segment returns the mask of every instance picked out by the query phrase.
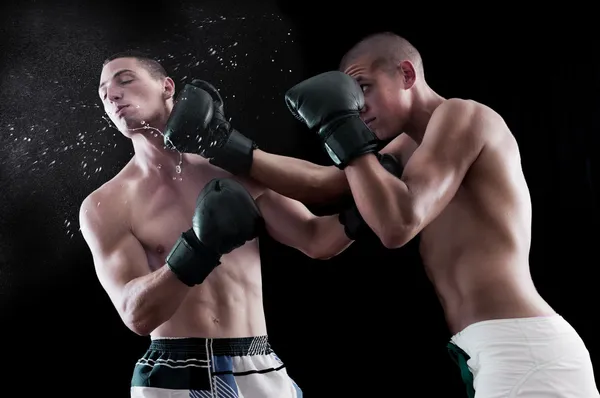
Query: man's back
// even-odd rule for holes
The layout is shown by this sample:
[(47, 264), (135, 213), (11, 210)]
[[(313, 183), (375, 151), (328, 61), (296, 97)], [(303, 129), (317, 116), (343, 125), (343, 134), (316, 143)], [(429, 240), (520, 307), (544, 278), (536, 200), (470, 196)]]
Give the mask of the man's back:
[[(100, 240), (113, 247), (111, 256), (124, 256), (118, 247), (130, 247), (129, 251), (136, 254), (120, 264), (120, 270), (107, 271), (107, 263), (99, 258), (95, 261), (100, 280), (106, 281), (102, 276), (107, 272), (121, 272), (136, 277), (156, 271), (164, 265), (167, 256), (181, 234), (190, 228), (198, 194), (211, 179), (230, 176), (225, 172), (197, 156), (186, 154), (186, 163), (180, 175), (164, 166), (149, 170), (140, 169), (134, 158), (120, 173), (89, 196), (82, 205), (82, 213), (95, 224), (100, 232), (86, 237), (93, 245), (108, 245), (104, 243), (95, 244), (94, 240)], [(220, 265), (211, 272), (202, 284), (192, 288), (172, 317), (152, 332), (152, 337), (228, 337), (262, 335), (266, 334), (262, 300), (260, 261), (257, 241), (253, 240), (233, 252), (222, 257)], [(121, 305), (117, 289), (105, 286), (116, 307)], [(258, 192), (253, 186), (245, 184), (254, 197)]]
[[(471, 118), (469, 134), (481, 134), (483, 145), (478, 157), (471, 165), (453, 199), (437, 218), (422, 231), (421, 252), (426, 269), (439, 294), (451, 330), (457, 332), (469, 324), (484, 319), (493, 318), (538, 315), (540, 311), (547, 313), (553, 312), (542, 299), (538, 297), (530, 278), (528, 260), (531, 238), (531, 205), (529, 192), (521, 167), (518, 146), (506, 124), (496, 112), (481, 104), (475, 104), (476, 109)], [(436, 112), (446, 112), (442, 104)]]

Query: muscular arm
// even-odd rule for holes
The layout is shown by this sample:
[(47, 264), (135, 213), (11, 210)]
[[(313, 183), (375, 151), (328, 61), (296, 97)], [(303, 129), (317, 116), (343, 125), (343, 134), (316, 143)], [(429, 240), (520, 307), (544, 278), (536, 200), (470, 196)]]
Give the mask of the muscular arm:
[(356, 204), (364, 220), (378, 236), (384, 245), (389, 248), (397, 248), (408, 242), (436, 217), (447, 205), (454, 196), (469, 168), (479, 155), (483, 147), (481, 113), (472, 102), (457, 100), (450, 100), (445, 103), (433, 114), (423, 140), (406, 165), (401, 179), (396, 178), (384, 170), (374, 155), (365, 155), (352, 162), (345, 170)]
[(265, 221), (267, 231), (276, 241), (299, 250), (311, 258), (320, 259), (328, 259), (345, 250), (353, 241), (346, 236), (343, 225), (339, 221), (337, 215), (320, 217), (313, 214), (300, 202), (283, 196), (271, 190), (266, 190), (256, 201)]
[(83, 203), (80, 210), (80, 224), (82, 233), (91, 251), (99, 280), (126, 326), (138, 335), (148, 335), (173, 315), (190, 289), (177, 278), (167, 265), (151, 273), (145, 252), (141, 244), (130, 231), (118, 214), (110, 214), (112, 209), (102, 208), (95, 205), (97, 201), (90, 196)]
[[(334, 166), (322, 166), (300, 159), (272, 154), (259, 150), (254, 150), (253, 161), (250, 176), (264, 186), (287, 197), (309, 204), (314, 203), (326, 203), (337, 199), (349, 192), (348, 182), (343, 171)], [(381, 153), (392, 153), (404, 163), (416, 148), (416, 143), (405, 134), (402, 134), (382, 149)]]
[(287, 197), (306, 203), (325, 203), (336, 199), (348, 191), (348, 185), (343, 172), (334, 166), (322, 166), (303, 160), (291, 157), (276, 155), (256, 149), (254, 152), (250, 176), (266, 187)]

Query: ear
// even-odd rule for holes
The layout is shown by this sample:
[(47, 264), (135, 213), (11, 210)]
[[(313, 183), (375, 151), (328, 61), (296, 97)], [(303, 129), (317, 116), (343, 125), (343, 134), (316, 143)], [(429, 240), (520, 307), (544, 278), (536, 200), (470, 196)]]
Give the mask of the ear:
[(416, 70), (412, 62), (408, 61), (409, 60), (404, 60), (399, 63), (398, 68), (403, 80), (404, 85), (406, 89), (410, 89), (416, 82), (417, 77), (416, 74)]
[(171, 77), (166, 77), (163, 84), (163, 96), (165, 100), (172, 98), (173, 98), (175, 91), (175, 84)]

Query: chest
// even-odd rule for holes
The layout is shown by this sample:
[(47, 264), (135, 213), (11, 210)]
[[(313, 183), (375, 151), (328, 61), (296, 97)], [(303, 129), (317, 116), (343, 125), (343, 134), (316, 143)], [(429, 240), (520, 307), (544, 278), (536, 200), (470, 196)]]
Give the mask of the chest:
[(147, 254), (150, 267), (156, 269), (163, 265), (167, 255), (181, 234), (192, 227), (192, 221), (196, 206), (197, 197), (208, 182), (219, 175), (191, 173), (180, 180), (167, 181), (158, 179), (141, 180), (133, 190), (133, 198), (130, 202), (131, 206), (131, 225), (133, 233), (142, 244)]

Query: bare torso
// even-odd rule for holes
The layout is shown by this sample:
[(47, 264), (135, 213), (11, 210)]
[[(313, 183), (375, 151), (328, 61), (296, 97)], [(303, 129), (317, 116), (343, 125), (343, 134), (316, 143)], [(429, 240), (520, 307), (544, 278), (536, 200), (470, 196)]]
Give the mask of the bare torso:
[[(197, 197), (207, 182), (214, 178), (232, 176), (196, 155), (186, 155), (181, 174), (162, 166), (148, 172), (141, 171), (133, 160), (111, 181), (103, 187), (109, 205), (126, 207), (120, 213), (134, 235), (143, 245), (149, 263), (149, 271), (153, 271), (163, 266), (171, 249), (180, 235), (191, 227)], [(192, 288), (173, 316), (151, 333), (151, 337), (246, 337), (266, 334), (262, 297), (261, 268), (258, 243), (255, 239), (221, 258), (221, 264), (214, 269), (202, 284)], [(255, 198), (258, 192), (254, 185), (241, 181)]]
[(553, 314), (553, 310), (538, 294), (531, 279), (529, 265), (532, 214), (530, 195), (521, 167), (520, 155), (516, 141), (503, 120), (492, 109), (487, 108), (488, 119), (487, 144), (467, 174), (454, 198), (440, 215), (421, 232), (420, 252), (427, 273), (435, 288), (444, 310), (451, 333), (456, 333), (475, 322), (491, 319), (539, 316)]

